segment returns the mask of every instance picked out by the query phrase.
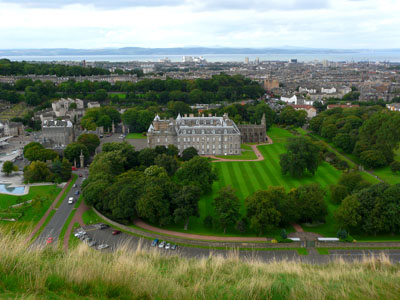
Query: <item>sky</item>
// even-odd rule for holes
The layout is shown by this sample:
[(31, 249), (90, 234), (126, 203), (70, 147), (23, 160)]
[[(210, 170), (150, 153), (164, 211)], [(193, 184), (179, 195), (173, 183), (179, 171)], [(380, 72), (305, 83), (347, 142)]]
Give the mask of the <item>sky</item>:
[(99, 48), (140, 47), (157, 48), (200, 46), (205, 47), (241, 47), (260, 48), (288, 46), (337, 49), (373, 49), (400, 48), (400, 0), (84, 0), (0, 0), (0, 49), (49, 48), (71, 48), (92, 49)]

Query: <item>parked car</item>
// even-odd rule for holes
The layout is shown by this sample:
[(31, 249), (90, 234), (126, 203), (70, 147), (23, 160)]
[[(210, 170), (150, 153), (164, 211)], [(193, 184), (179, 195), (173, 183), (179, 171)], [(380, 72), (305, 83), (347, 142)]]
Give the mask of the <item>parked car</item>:
[(73, 204), (74, 202), (74, 198), (73, 197), (69, 197), (68, 202), (68, 204)]
[(53, 237), (48, 237), (46, 242), (47, 244), (51, 244), (53, 241)]
[(171, 246), (170, 242), (169, 244), (168, 242), (165, 247), (166, 250), (169, 250)]
[(109, 225), (101, 223), (100, 223), (96, 225), (97, 228), (101, 230), (109, 228)]
[(112, 235), (117, 235), (121, 233), (121, 231), (119, 230), (114, 230), (112, 233)]
[(154, 239), (151, 244), (152, 247), (158, 246), (157, 245), (159, 241), (158, 239)]
[(107, 244), (100, 244), (97, 249), (100, 250), (108, 248), (110, 246)]
[(175, 244), (174, 243), (171, 247), (171, 250), (176, 250), (177, 249), (177, 245)]
[(160, 248), (164, 248), (166, 244), (165, 240), (164, 242), (163, 240), (159, 245), (158, 247)]
[(85, 231), (79, 231), (75, 233), (74, 236), (79, 238), (81, 236), (87, 234)]
[(76, 192), (73, 194), (78, 195), (79, 195), (79, 190), (76, 190), (78, 191), (74, 191)]

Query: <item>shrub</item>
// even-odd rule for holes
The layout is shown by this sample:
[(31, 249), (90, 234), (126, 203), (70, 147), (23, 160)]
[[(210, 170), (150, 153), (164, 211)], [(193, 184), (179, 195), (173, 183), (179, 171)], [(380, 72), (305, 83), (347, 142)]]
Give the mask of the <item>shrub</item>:
[(287, 233), (285, 229), (282, 229), (280, 233), (281, 238), (283, 239), (287, 239)]
[(337, 237), (341, 240), (342, 240), (346, 239), (348, 235), (346, 230), (342, 229), (340, 229), (337, 233)]

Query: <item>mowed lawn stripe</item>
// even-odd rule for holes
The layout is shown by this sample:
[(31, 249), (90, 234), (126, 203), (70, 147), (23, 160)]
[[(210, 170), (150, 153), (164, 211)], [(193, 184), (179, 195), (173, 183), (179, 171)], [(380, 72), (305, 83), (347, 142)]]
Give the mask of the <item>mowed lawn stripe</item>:
[(250, 194), (254, 193), (256, 190), (256, 188), (254, 184), (255, 176), (254, 172), (250, 166), (251, 163), (240, 163), (239, 166), (240, 170), (243, 175), (243, 177), (247, 179), (248, 185), (247, 184), (249, 194), (246, 197)]
[(239, 182), (237, 178), (233, 167), (233, 163), (227, 162), (229, 163), (226, 163), (228, 167), (229, 181), (227, 181), (236, 191), (239, 198), (242, 199), (244, 198), (243, 192), (242, 191), (244, 184), (239, 184)]
[(257, 190), (264, 189), (266, 189), (267, 188), (269, 184), (267, 175), (263, 172), (260, 170), (265, 162), (266, 161), (262, 161), (260, 162), (254, 163), (249, 166), (251, 167), (257, 182), (256, 186)]

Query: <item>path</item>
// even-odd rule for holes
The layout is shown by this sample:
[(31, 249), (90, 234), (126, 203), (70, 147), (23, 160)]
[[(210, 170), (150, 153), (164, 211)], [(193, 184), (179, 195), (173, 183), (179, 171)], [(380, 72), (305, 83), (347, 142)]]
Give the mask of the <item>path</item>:
[(74, 215), (74, 216), (69, 224), (66, 232), (64, 236), (63, 247), (66, 252), (68, 249), (69, 243), (69, 239), (72, 232), (73, 227), (75, 223), (78, 223), (82, 226), (86, 225), (84, 224), (82, 216), (83, 216), (83, 213), (90, 209), (84, 202), (84, 200), (82, 200)]
[(29, 236), (28, 241), (27, 239), (28, 243), (40, 229), (46, 220), (48, 216), (51, 212), (56, 206), (61, 197), (69, 186), (72, 180), (72, 178), (71, 178), (60, 192), (49, 208), (37, 224)]
[[(362, 171), (360, 172), (365, 172), (370, 174), (370, 175), (374, 177), (381, 182), (383, 182), (385, 181), (372, 172), (374, 171), (366, 170), (362, 167), (356, 162), (344, 154), (339, 152), (338, 150), (333, 147), (328, 143), (323, 140), (319, 137), (313, 134), (312, 133), (313, 132), (308, 131), (308, 133), (312, 134), (312, 136), (319, 140), (320, 141), (324, 142), (327, 146), (330, 149), (342, 156), (346, 159), (352, 163), (357, 166), (358, 170)], [(362, 169), (359, 168), (361, 167)]]
[(292, 225), (296, 232), (288, 234), (288, 237), (292, 238), (297, 237), (295, 238), (299, 238), (302, 240), (315, 240), (319, 237), (322, 237), (322, 235), (312, 232), (305, 232), (301, 226), (298, 224), (294, 223), (290, 225)]
[(250, 159), (245, 160), (235, 159), (231, 159), (221, 158), (213, 155), (207, 156), (215, 160), (211, 162), (244, 162), (263, 161), (264, 159), (264, 157), (260, 151), (259, 152), (258, 146), (268, 145), (273, 144), (273, 141), (267, 135), (267, 143), (258, 144), (254, 145), (250, 145), (250, 146), (256, 155), (257, 157), (257, 159), (253, 159), (249, 160)]
[(264, 242), (269, 240), (264, 237), (234, 237), (212, 236), (206, 235), (192, 234), (186, 233), (173, 231), (159, 228), (148, 224), (139, 219), (134, 221), (134, 225), (147, 230), (155, 232), (184, 238), (197, 240), (215, 241), (238, 242), (248, 242), (257, 241)]

